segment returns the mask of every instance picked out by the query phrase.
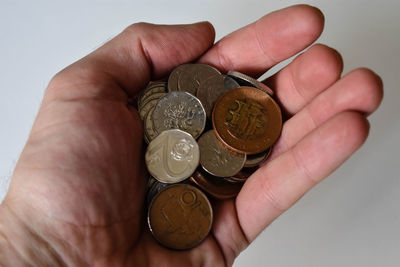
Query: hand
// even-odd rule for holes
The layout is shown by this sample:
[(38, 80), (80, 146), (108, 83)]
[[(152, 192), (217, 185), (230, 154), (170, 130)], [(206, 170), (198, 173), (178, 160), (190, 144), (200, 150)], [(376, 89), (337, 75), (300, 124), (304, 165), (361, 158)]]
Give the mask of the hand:
[(215, 218), (211, 235), (196, 248), (186, 251), (172, 251), (161, 246), (153, 239), (145, 222), (144, 206), (146, 175), (143, 159), (143, 128), (136, 109), (127, 105), (128, 97), (136, 96), (148, 82), (165, 76), (177, 65), (195, 60), (213, 65), (222, 71), (235, 70), (257, 77), (276, 64), (310, 46), (322, 32), (324, 20), (319, 10), (302, 4), (274, 12), (224, 38), (214, 45), (214, 30), (208, 22), (190, 25), (160, 26), (141, 23), (133, 25), (102, 47), (57, 74), (50, 83), (28, 141), (16, 167), (8, 194), (0, 207), (0, 262), (14, 266), (26, 264), (45, 266), (67, 265), (76, 266), (96, 265), (113, 266), (230, 266), (238, 254), (249, 245), (266, 226), (292, 205), (313, 186), (333, 171), (361, 146), (367, 137), (369, 126), (366, 117), (377, 108), (382, 98), (382, 84), (380, 78), (368, 69), (357, 69), (341, 78), (342, 59), (335, 50), (320, 44), (313, 45), (282, 70), (264, 82), (274, 90), (287, 118), (269, 161), (250, 177), (235, 200), (217, 202), (214, 208)]

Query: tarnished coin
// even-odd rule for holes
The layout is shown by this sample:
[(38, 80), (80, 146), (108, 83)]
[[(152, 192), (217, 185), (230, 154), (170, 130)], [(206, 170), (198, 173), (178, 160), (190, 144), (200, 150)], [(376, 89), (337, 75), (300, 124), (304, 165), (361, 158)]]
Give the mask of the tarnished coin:
[(224, 75), (215, 75), (210, 77), (201, 83), (197, 91), (197, 96), (203, 105), (206, 112), (207, 118), (211, 118), (213, 108), (218, 98), (223, 94), (233, 88), (239, 87), (239, 84), (235, 80), (228, 76)]
[(243, 183), (232, 183), (211, 175), (203, 171), (197, 170), (189, 179), (208, 194), (217, 199), (221, 199), (221, 200), (233, 198), (237, 196), (240, 191), (242, 187)]
[(185, 91), (191, 93), (192, 95), (196, 95), (198, 89), (201, 83), (205, 80), (212, 76), (216, 75), (221, 74), (217, 69), (209, 65), (205, 64), (192, 64), (183, 69), (178, 79), (178, 91)]
[(251, 167), (247, 168), (243, 168), (240, 172), (233, 176), (228, 178), (224, 178), (228, 181), (232, 183), (242, 183), (246, 181), (258, 168), (259, 167)]
[(160, 98), (166, 95), (166, 93), (157, 93), (157, 98), (153, 98), (149, 101), (148, 101), (144, 104), (141, 106), (139, 106), (139, 110), (138, 108), (140, 118), (144, 121), (146, 117), (150, 110), (154, 109)]
[(277, 140), (280, 135), (282, 124), (282, 118), (280, 109), (276, 102), (267, 94), (255, 88), (243, 86), (231, 90), (219, 98), (214, 108), (212, 121), (215, 132), (220, 141), (234, 150), (242, 153), (251, 154), (255, 154), (260, 153), (270, 147)]
[(257, 154), (252, 155), (248, 155), (245, 163), (243, 167), (253, 167), (257, 166), (265, 160), (269, 156), (271, 151), (271, 147), (267, 149), (267, 150)]
[(147, 96), (146, 98), (142, 100), (141, 105), (137, 108), (139, 108), (139, 110), (143, 109), (144, 105), (145, 107), (147, 103), (151, 102), (151, 100), (158, 99), (159, 99), (167, 94), (164, 92), (158, 92)]
[(173, 91), (169, 93), (159, 100), (153, 112), (153, 119), (154, 129), (156, 133), (160, 133), (165, 130), (172, 129), (180, 129), (189, 133), (195, 138), (198, 138), (204, 129), (206, 121), (206, 115), (203, 107), (200, 101), (194, 96), (186, 92)]
[(166, 93), (167, 91), (165, 82), (153, 82), (155, 83), (150, 83), (142, 92), (139, 96), (137, 102), (138, 107), (142, 106), (143, 105), (143, 101), (150, 95), (154, 94), (155, 93), (159, 93), (163, 92)]
[(200, 152), (200, 163), (203, 169), (209, 173), (215, 176), (220, 177), (229, 177), (234, 175), (238, 173), (243, 167), (246, 160), (246, 154), (242, 153), (238, 153), (230, 150), (225, 146), (216, 138), (213, 130), (210, 130), (203, 134), (202, 134), (198, 141)]
[(201, 243), (208, 234), (211, 228), (213, 219), (213, 214), (211, 204), (203, 192), (193, 186), (186, 184), (175, 184), (167, 187), (155, 196), (150, 205), (148, 213), (148, 222), (151, 232), (157, 241), (168, 248), (180, 250), (189, 249), (194, 247)]
[(174, 91), (178, 91), (178, 80), (180, 76), (185, 70), (185, 69), (191, 67), (189, 66), (193, 64), (184, 64), (177, 66), (170, 74), (168, 80), (168, 90), (169, 92)]
[(265, 92), (272, 96), (274, 93), (269, 87), (255, 79), (245, 74), (241, 73), (237, 71), (228, 71), (228, 73), (227, 74), (232, 77), (242, 86), (249, 86), (257, 88), (264, 91)]
[[(144, 120), (144, 129), (145, 135), (147, 139), (145, 140), (147, 144), (148, 143), (151, 142), (158, 134), (155, 132), (154, 127), (152, 116), (152, 114), (154, 110), (154, 108), (153, 108), (149, 110)], [(154, 106), (155, 108), (155, 103)]]
[(145, 155), (145, 160), (147, 168), (150, 174), (159, 181), (165, 183), (176, 183), (182, 181), (190, 176), (195, 170), (199, 164), (199, 160), (200, 154), (198, 145), (193, 137), (186, 132), (176, 129), (164, 131), (149, 143)]

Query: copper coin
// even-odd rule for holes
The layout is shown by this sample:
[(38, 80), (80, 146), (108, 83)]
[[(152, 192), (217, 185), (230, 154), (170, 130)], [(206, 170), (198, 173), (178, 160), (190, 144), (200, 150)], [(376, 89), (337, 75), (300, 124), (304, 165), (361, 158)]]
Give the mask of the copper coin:
[(177, 66), (170, 74), (168, 80), (168, 92), (174, 91), (178, 91), (178, 80), (180, 76), (185, 70), (185, 69), (191, 67), (189, 66), (193, 64), (184, 64)]
[(271, 151), (271, 147), (267, 149), (267, 150), (257, 154), (252, 155), (248, 155), (245, 163), (243, 167), (253, 167), (257, 166), (263, 162), (269, 156)]
[(257, 88), (267, 93), (272, 96), (275, 93), (269, 87), (255, 79), (245, 74), (241, 73), (237, 71), (228, 71), (228, 75), (235, 79), (240, 85), (245, 86), (249, 86)]
[(186, 184), (176, 184), (167, 187), (159, 192), (153, 199), (150, 205), (148, 213), (148, 222), (150, 230), (157, 241), (168, 248), (180, 250), (189, 249), (195, 247), (206, 238), (211, 228), (213, 219), (213, 214), (211, 204), (203, 192), (193, 186)]
[(205, 133), (199, 138), (198, 143), (200, 151), (200, 163), (204, 170), (213, 175), (219, 177), (229, 177), (234, 175), (238, 173), (243, 167), (245, 163), (246, 159), (246, 154), (242, 153), (238, 153), (234, 151), (230, 150), (225, 146), (216, 138), (213, 130), (210, 130)]
[(192, 64), (185, 68), (182, 72), (179, 77), (178, 82), (178, 91), (185, 91), (195, 96), (199, 87), (202, 82), (212, 76), (216, 75), (221, 74), (217, 69), (209, 65), (205, 64)]
[(243, 86), (233, 89), (221, 96), (215, 105), (212, 118), (214, 130), (219, 140), (232, 149), (239, 152), (249, 154), (255, 154), (260, 153), (270, 147), (277, 140), (280, 135), (282, 124), (282, 117), (280, 109), (277, 103), (267, 94), (255, 88)]
[(207, 193), (211, 196), (217, 199), (221, 199), (221, 200), (233, 198), (237, 196), (240, 191), (242, 187), (243, 183), (232, 183), (218, 177), (216, 177), (203, 171), (197, 170), (190, 178), (190, 180)]
[(197, 96), (203, 105), (206, 112), (207, 117), (209, 118), (211, 117), (213, 108), (217, 100), (221, 95), (230, 90), (234, 88), (239, 87), (239, 84), (235, 80), (228, 76), (224, 75), (215, 75), (210, 77), (201, 83), (197, 91)]

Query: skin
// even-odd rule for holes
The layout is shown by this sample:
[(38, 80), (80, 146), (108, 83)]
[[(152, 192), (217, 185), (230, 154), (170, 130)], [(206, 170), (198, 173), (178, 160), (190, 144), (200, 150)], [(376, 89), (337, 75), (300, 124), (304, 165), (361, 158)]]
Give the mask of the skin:
[[(369, 129), (367, 116), (376, 110), (382, 99), (382, 82), (376, 74), (365, 68), (356, 69), (342, 77), (342, 59), (338, 52), (322, 44), (311, 45), (322, 33), (324, 21), (323, 15), (318, 9), (302, 4), (274, 12), (214, 43), (214, 29), (206, 22), (189, 25), (154, 25), (142, 23), (132, 25), (102, 47), (55, 75), (47, 89), (39, 112), (24, 150), (15, 169), (9, 191), (0, 208), (0, 262), (6, 266), (215, 266), (231, 266), (238, 254), (252, 242), (262, 230), (316, 184), (337, 168), (361, 146), (367, 137)], [(279, 62), (304, 50), (289, 65), (265, 81), (275, 92), (286, 118), (280, 137), (269, 160), (250, 177), (236, 199), (214, 203), (215, 219), (210, 236), (196, 248), (186, 251), (171, 251), (159, 245), (152, 237), (145, 222), (144, 205), (146, 172), (143, 162), (143, 128), (136, 109), (128, 105), (128, 97), (135, 97), (148, 82), (165, 76), (176, 66), (184, 62), (197, 61), (214, 65), (223, 72), (233, 69), (257, 77)]]

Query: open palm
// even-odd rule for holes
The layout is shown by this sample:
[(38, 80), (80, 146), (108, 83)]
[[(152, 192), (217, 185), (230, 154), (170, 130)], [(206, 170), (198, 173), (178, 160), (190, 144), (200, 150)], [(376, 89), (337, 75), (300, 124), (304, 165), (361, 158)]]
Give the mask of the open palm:
[(133, 25), (102, 47), (57, 74), (50, 83), (28, 141), (15, 170), (10, 189), (1, 207), (1, 235), (14, 250), (8, 257), (9, 262), (34, 264), (44, 266), (66, 265), (77, 266), (95, 265), (104, 266), (230, 266), (238, 254), (273, 220), (288, 208), (314, 185), (328, 175), (358, 149), (367, 137), (369, 127), (366, 117), (378, 107), (382, 97), (382, 85), (378, 76), (366, 69), (355, 70), (341, 78), (342, 62), (340, 55), (334, 49), (318, 44), (312, 46), (282, 70), (265, 81), (274, 91), (287, 117), (281, 135), (268, 162), (250, 177), (235, 200), (221, 201), (214, 204), (215, 218), (211, 234), (196, 248), (186, 251), (173, 251), (162, 247), (152, 238), (145, 223), (145, 196), (146, 172), (143, 161), (143, 128), (136, 109), (128, 105), (128, 99), (135, 97), (148, 82), (165, 76), (176, 66), (184, 62), (198, 61), (216, 66), (220, 71), (236, 70), (257, 77), (279, 62), (296, 54), (313, 43), (321, 34), (323, 27), (323, 17), (319, 10), (308, 6), (294, 6), (270, 14), (214, 43), (214, 30), (209, 23), (167, 26), (140, 23)]

